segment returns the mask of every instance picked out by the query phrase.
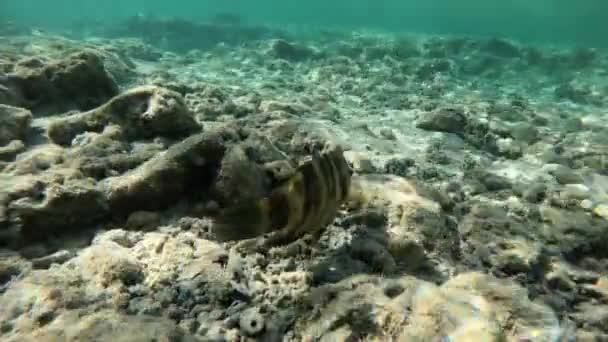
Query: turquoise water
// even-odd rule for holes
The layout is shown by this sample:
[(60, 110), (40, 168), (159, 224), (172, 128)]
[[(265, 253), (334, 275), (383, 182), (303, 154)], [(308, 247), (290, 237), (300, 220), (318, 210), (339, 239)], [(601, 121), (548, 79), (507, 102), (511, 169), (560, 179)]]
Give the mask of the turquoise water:
[(608, 44), (606, 37), (608, 33), (608, 2), (601, 0), (566, 1), (558, 0), (528, 1), (524, 0), (500, 1), (484, 1), (476, 0), (454, 1), (447, 0), (405, 1), (392, 0), (310, 1), (303, 2), (294, 0), (274, 1), (269, 0), (257, 1), (233, 0), (219, 1), (151, 1), (137, 0), (129, 1), (65, 0), (49, 1), (44, 4), (38, 0), (5, 0), (0, 4), (3, 15), (26, 24), (47, 27), (60, 27), (76, 22), (93, 22), (140, 14), (183, 17), (190, 19), (200, 19), (219, 12), (228, 12), (241, 15), (249, 20), (271, 24), (319, 25), (337, 27), (366, 27), (454, 34), (481, 35), (498, 35), (523, 40), (532, 40), (556, 43), (566, 42), (590, 46), (604, 46)]

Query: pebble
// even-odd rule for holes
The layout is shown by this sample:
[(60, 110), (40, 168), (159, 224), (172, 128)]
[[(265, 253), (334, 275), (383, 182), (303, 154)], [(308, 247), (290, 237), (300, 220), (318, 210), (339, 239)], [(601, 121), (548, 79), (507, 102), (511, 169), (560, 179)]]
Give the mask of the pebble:
[(591, 210), (592, 209), (594, 204), (593, 203), (592, 201), (588, 199), (585, 199), (580, 202), (581, 209), (582, 208), (587, 210)]
[(593, 209), (593, 213), (596, 215), (605, 219), (608, 219), (608, 205), (604, 204), (599, 204)]
[(356, 154), (352, 156), (351, 162), (353, 165), (354, 170), (359, 173), (365, 174), (366, 173), (374, 173), (376, 172), (376, 168), (370, 159), (364, 156), (359, 154)]
[(526, 187), (526, 188), (523, 193), (523, 198), (527, 201), (531, 203), (536, 203), (540, 202), (545, 198), (547, 190), (547, 186), (545, 184), (541, 183), (536, 183)]
[(582, 177), (573, 170), (565, 166), (561, 165), (556, 165), (553, 170), (549, 172), (554, 176), (558, 183), (563, 184), (578, 184), (583, 183)]
[(566, 199), (574, 199), (583, 200), (588, 198), (589, 196), (590, 191), (588, 187), (583, 184), (566, 184), (564, 187), (564, 191), (563, 193)]
[(539, 134), (538, 129), (533, 125), (525, 122), (521, 122), (514, 125), (511, 130), (511, 135), (518, 141), (528, 144), (532, 143), (538, 139)]
[(14, 160), (17, 155), (25, 150), (26, 148), (24, 144), (21, 140), (14, 140), (5, 146), (0, 147), (0, 161), (5, 161), (9, 162)]
[(396, 140), (397, 138), (395, 134), (392, 129), (388, 128), (382, 128), (379, 132), (382, 137), (389, 140)]
[(407, 176), (409, 168), (414, 167), (415, 163), (414, 159), (397, 157), (398, 158), (392, 158), (387, 161), (384, 168), (386, 173), (404, 177)]

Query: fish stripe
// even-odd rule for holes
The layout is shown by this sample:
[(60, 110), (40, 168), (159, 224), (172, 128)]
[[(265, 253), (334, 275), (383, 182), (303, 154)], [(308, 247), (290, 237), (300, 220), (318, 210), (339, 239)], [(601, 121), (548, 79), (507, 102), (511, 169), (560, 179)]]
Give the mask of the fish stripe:
[(331, 155), (327, 154), (322, 157), (321, 164), (325, 171), (325, 177), (327, 180), (327, 210), (323, 214), (320, 220), (320, 225), (323, 226), (332, 222), (335, 217), (338, 205), (339, 197), (339, 180), (338, 176), (337, 171), (334, 164), (333, 158), (330, 158)]
[(318, 167), (320, 171), (322, 177), (323, 183), (323, 206), (324, 210), (320, 211), (317, 216), (314, 229), (315, 231), (319, 231), (323, 227), (323, 223), (332, 212), (334, 207), (335, 200), (331, 197), (334, 192), (334, 183), (331, 171), (331, 169), (327, 163), (328, 159), (326, 154), (322, 154), (318, 159)]
[(313, 156), (312, 160), (306, 162), (302, 167), (302, 172), (304, 176), (306, 193), (304, 210), (304, 214), (298, 226), (294, 227), (297, 234), (301, 234), (308, 230), (313, 222), (314, 222), (315, 216), (322, 208), (322, 201), (321, 182), (320, 184), (321, 178), (317, 168), (315, 168), (315, 163), (319, 160)]
[(332, 202), (329, 196), (329, 183), (332, 181), (329, 179), (323, 164), (324, 164), (323, 159), (325, 159), (325, 156), (320, 156), (317, 151), (313, 156), (313, 166), (317, 175), (318, 188), (319, 194), (319, 202), (318, 206), (323, 209), (316, 211), (311, 219), (312, 221), (310, 224), (309, 228), (314, 231), (318, 230), (323, 218), (324, 214), (328, 211), (329, 207)]
[(290, 203), (287, 195), (281, 192), (273, 192), (269, 197), (269, 204), (268, 204), (271, 209), (269, 214), (270, 216), (270, 232), (281, 228), (287, 225), (289, 217), (290, 210)]
[(294, 206), (300, 207), (297, 213), (290, 214), (289, 225), (284, 229), (289, 232), (296, 232), (305, 222), (309, 212), (312, 210), (312, 205), (314, 204), (310, 199), (313, 192), (310, 188), (311, 183), (311, 179), (314, 180), (314, 175), (312, 175), (312, 169), (307, 161), (298, 167), (298, 173), (300, 177), (300, 187), (301, 189), (299, 194), (289, 194), (290, 205), (292, 202)]
[(304, 202), (306, 195), (304, 184), (305, 184), (305, 180), (301, 171), (298, 171), (294, 177), (293, 182), (290, 182), (287, 191), (286, 197), (289, 203), (288, 205), (289, 209), (287, 226), (285, 228), (286, 231), (290, 231), (298, 225), (304, 215)]
[(336, 201), (336, 187), (337, 183), (335, 174), (336, 175), (332, 160), (328, 155), (323, 155), (320, 161), (320, 164), (323, 169), (324, 173), (324, 178), (327, 182), (327, 199), (332, 201)]
[[(341, 187), (342, 192), (340, 201), (344, 201), (347, 198), (350, 187), (351, 177), (351, 173), (350, 168), (346, 161), (343, 157), (337, 157), (335, 160), (337, 161), (338, 165), (337, 165), (340, 173)], [(341, 148), (338, 152), (338, 150), (334, 151), (334, 154), (341, 154)]]

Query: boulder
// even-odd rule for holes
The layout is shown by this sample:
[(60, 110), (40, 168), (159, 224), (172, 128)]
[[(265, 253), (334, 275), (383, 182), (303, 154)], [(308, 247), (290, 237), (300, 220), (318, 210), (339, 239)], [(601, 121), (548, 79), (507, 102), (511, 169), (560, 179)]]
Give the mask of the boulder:
[(107, 126), (111, 124), (120, 126), (125, 137), (129, 140), (145, 139), (157, 137), (169, 137), (173, 138), (187, 136), (202, 129), (186, 106), (183, 97), (178, 92), (155, 86), (141, 86), (122, 93), (101, 106), (89, 111), (70, 115), (54, 121), (48, 128), (48, 136), (54, 142), (61, 145), (69, 145), (77, 135), (87, 132), (100, 132)]
[(0, 104), (0, 146), (3, 146), (15, 140), (26, 140), (32, 120), (32, 114), (29, 110), (17, 107)]
[(58, 60), (29, 57), (21, 60), (15, 64), (13, 72), (0, 80), (0, 86), (6, 90), (1, 93), (11, 101), (29, 109), (49, 109), (60, 111), (74, 109), (87, 110), (99, 105), (118, 93), (118, 87), (115, 82), (105, 69), (102, 59), (94, 52), (86, 50), (77, 52)]

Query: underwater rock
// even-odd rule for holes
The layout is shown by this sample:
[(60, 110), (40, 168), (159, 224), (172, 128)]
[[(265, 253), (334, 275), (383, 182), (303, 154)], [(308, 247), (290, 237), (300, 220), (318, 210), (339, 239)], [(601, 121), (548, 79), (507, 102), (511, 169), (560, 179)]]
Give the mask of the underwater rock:
[[(285, 159), (286, 154), (290, 159), (296, 160), (302, 157), (309, 156), (314, 148), (322, 149), (327, 143), (336, 140), (332, 132), (328, 130), (326, 126), (319, 125), (304, 118), (298, 118), (280, 111), (276, 112), (264, 113), (253, 115), (237, 120), (235, 124), (241, 127), (247, 127), (249, 132), (258, 132), (249, 135), (248, 139), (254, 146), (253, 150), (259, 159), (268, 162)], [(272, 140), (268, 139), (272, 136)]]
[(521, 52), (519, 48), (513, 43), (504, 39), (494, 38), (487, 41), (481, 46), (481, 50), (488, 53), (495, 55), (499, 57), (508, 58), (515, 58), (521, 56)]
[[(26, 327), (21, 331), (9, 331), (6, 341), (16, 342), (21, 341), (33, 342), (38, 340), (53, 341), (57, 340), (74, 342), (83, 340), (112, 341), (123, 342), (132, 341), (143, 342), (158, 339), (166, 341), (181, 341), (196, 342), (195, 338), (184, 331), (172, 321), (166, 318), (146, 316), (137, 316), (121, 314), (113, 310), (105, 309), (90, 315), (86, 315), (86, 309), (81, 312), (73, 311), (59, 315), (44, 324), (42, 328)], [(71, 321), (78, 322), (77, 324), (67, 324)]]
[(172, 146), (164, 153), (158, 155), (123, 175), (107, 178), (100, 183), (100, 187), (105, 195), (113, 213), (119, 215), (141, 210), (152, 211), (162, 209), (190, 196), (199, 197), (206, 194), (218, 171), (227, 148), (233, 143), (240, 140), (236, 132), (228, 128), (221, 128), (194, 135)]
[(20, 100), (19, 95), (16, 90), (11, 88), (8, 81), (8, 77), (4, 76), (0, 76), (0, 104), (8, 105), (12, 106), (16, 106), (21, 104), (22, 100)]
[(495, 148), (494, 154), (499, 156), (503, 156), (510, 159), (516, 159), (520, 158), (523, 154), (523, 147), (511, 138), (499, 138), (495, 140)]
[(311, 48), (294, 43), (282, 39), (278, 39), (273, 41), (271, 47), (271, 54), (276, 57), (282, 59), (290, 61), (301, 61), (309, 58), (313, 56), (315, 52)]
[(36, 258), (32, 259), (32, 267), (35, 269), (47, 269), (53, 264), (62, 264), (72, 258), (75, 254), (67, 250), (61, 250), (54, 253)]
[(258, 107), (260, 103), (259, 94), (254, 92), (243, 96), (234, 97), (224, 89), (218, 87), (210, 84), (204, 84), (202, 91), (195, 91), (186, 94), (185, 98), (187, 103), (200, 121), (211, 121), (215, 120), (222, 115), (233, 115), (238, 118), (258, 112)]
[(196, 122), (192, 114), (186, 106), (183, 97), (178, 93), (167, 89), (154, 86), (143, 86), (134, 88), (115, 97), (102, 106), (86, 112), (70, 115), (53, 121), (48, 129), (48, 135), (53, 142), (62, 145), (69, 145), (76, 136), (85, 132), (99, 132), (110, 123), (121, 127), (122, 133), (127, 140), (147, 139), (159, 136), (163, 137), (174, 138), (187, 136), (201, 129), (200, 125)]
[(598, 53), (597, 49), (580, 47), (573, 50), (566, 59), (569, 63), (569, 66), (578, 69), (583, 69), (592, 66), (597, 62), (598, 58)]
[(416, 41), (403, 37), (395, 40), (391, 47), (392, 53), (393, 56), (398, 59), (404, 59), (421, 56), (421, 52), (418, 47)]
[(285, 112), (291, 114), (297, 114), (295, 115), (309, 113), (312, 111), (309, 107), (298, 103), (285, 103), (277, 101), (262, 101), (259, 105), (259, 110), (263, 112), (267, 112), (280, 111)]
[(415, 72), (417, 77), (422, 80), (430, 80), (436, 75), (440, 73), (447, 73), (452, 70), (452, 65), (449, 60), (442, 58), (435, 58), (437, 59), (432, 59), (421, 64)]
[(565, 83), (559, 85), (555, 88), (554, 93), (556, 99), (561, 100), (568, 100), (575, 103), (584, 105), (587, 104), (602, 106), (604, 102), (601, 95), (593, 91), (591, 85), (582, 83), (580, 82), (573, 81)]
[(106, 71), (102, 60), (95, 52), (85, 50), (68, 56), (60, 60), (46, 60), (34, 57), (21, 60), (15, 66), (14, 71), (6, 76), (4, 80), (0, 80), (3, 85), (17, 95), (16, 102), (21, 106), (34, 110), (50, 108), (57, 111), (74, 109), (87, 110), (99, 105), (118, 93), (118, 88), (115, 82)]
[(160, 223), (161, 219), (160, 214), (156, 212), (144, 211), (135, 211), (129, 215), (125, 224), (126, 229), (132, 230), (145, 231), (149, 231), (155, 229)]
[(463, 256), (467, 263), (474, 265), (480, 265), (484, 264), (491, 267), (495, 274), (508, 275), (523, 273), (532, 278), (537, 274), (542, 273), (546, 266), (547, 252), (541, 243), (525, 237), (538, 234), (534, 227), (540, 225), (532, 220), (525, 220), (519, 216), (517, 220), (511, 218), (512, 213), (501, 207), (483, 203), (472, 203), (469, 212), (460, 220), (458, 228), (460, 236), (463, 241)]
[(412, 158), (398, 157), (387, 160), (384, 166), (384, 170), (386, 173), (395, 175), (403, 177), (407, 176), (410, 169), (415, 165), (415, 161)]
[(104, 47), (95, 51), (103, 60), (106, 71), (110, 74), (111, 78), (115, 80), (117, 84), (121, 85), (126, 84), (131, 84), (136, 81), (137, 73), (137, 65), (131, 58), (132, 56), (125, 52), (119, 44), (112, 44), (108, 47)]
[(440, 58), (450, 56), (456, 56), (478, 47), (478, 41), (469, 38), (461, 37), (430, 37), (424, 40), (422, 44), (425, 52), (425, 57), (434, 58)]
[(66, 233), (71, 229), (81, 229), (88, 224), (93, 224), (108, 215), (108, 208), (102, 193), (97, 189), (95, 184), (89, 181), (76, 179), (67, 180), (63, 183), (53, 183), (41, 184), (42, 188), (31, 197), (22, 197), (13, 201), (8, 204), (7, 213), (13, 225), (18, 226), (20, 240), (29, 242), (34, 240), (43, 239), (54, 233)]
[(27, 274), (31, 269), (31, 265), (22, 257), (16, 252), (10, 252), (3, 249), (0, 253), (0, 296), (12, 282)]
[[(45, 175), (44, 178), (51, 179), (50, 175), (56, 171), (63, 177), (68, 177), (75, 176), (75, 170), (69, 168), (67, 169), (59, 167), (59, 165), (65, 162), (65, 150), (60, 146), (52, 144), (37, 145), (22, 153), (16, 161), (8, 165), (4, 171), (10, 175), (24, 177)], [(48, 173), (49, 169), (53, 172)], [(18, 177), (13, 179), (17, 181)], [(57, 170), (53, 167), (58, 167)]]
[[(480, 338), (486, 341), (534, 337), (542, 340), (556, 338), (559, 332), (559, 323), (555, 314), (548, 307), (529, 300), (525, 289), (514, 283), (479, 273), (462, 273), (439, 286), (408, 276), (379, 280), (366, 275), (355, 276), (332, 285), (327, 285), (313, 290), (306, 301), (311, 307), (320, 306), (317, 317), (304, 316), (298, 319), (295, 326), (302, 328), (302, 338), (319, 339), (341, 336), (345, 338), (374, 337), (384, 339), (388, 338), (405, 341), (414, 340), (431, 340), (443, 337), (452, 340), (476, 340)], [(504, 325), (507, 319), (513, 319), (514, 329), (505, 330)]]
[(36, 332), (48, 329), (49, 325), (58, 324), (61, 330), (67, 327), (62, 323), (62, 317), (68, 307), (74, 313), (80, 309), (92, 309), (96, 307), (101, 295), (100, 289), (91, 287), (86, 291), (79, 280), (79, 276), (70, 271), (61, 268), (52, 270), (35, 270), (24, 275), (19, 282), (14, 282), (0, 298), (0, 304), (5, 310), (0, 311), (0, 321), (4, 323), (0, 333), (3, 340), (12, 340), (17, 341), (32, 340)]
[(66, 152), (66, 159), (72, 167), (82, 172), (83, 175), (99, 180), (124, 173), (135, 168), (165, 150), (164, 144), (158, 142), (142, 143), (144, 142), (133, 143), (127, 142), (122, 140), (122, 130), (117, 126), (107, 126), (101, 134), (93, 133), (86, 133), (79, 135), (75, 142), (75, 147)]
[(269, 180), (266, 173), (268, 171), (260, 165), (251, 160), (247, 155), (245, 150), (241, 145), (236, 145), (229, 149), (222, 161), (218, 173), (211, 190), (219, 204), (224, 207), (234, 205), (240, 202), (256, 200), (267, 195), (270, 187)]
[(137, 341), (141, 342), (153, 340), (195, 342), (196, 339), (182, 329), (173, 321), (166, 318), (145, 316), (136, 316), (120, 314), (114, 311), (106, 310), (90, 315), (83, 319), (78, 319), (79, 315), (77, 313), (69, 315), (78, 321), (78, 324), (67, 327), (62, 324), (55, 328), (51, 325), (45, 333), (40, 334), (40, 338), (46, 340), (51, 340), (57, 338), (61, 338), (67, 341), (91, 340), (106, 341), (112, 340), (118, 342)]
[(553, 175), (558, 183), (563, 184), (577, 184), (584, 183), (583, 177), (574, 170), (562, 165), (558, 164), (547, 164), (545, 167), (549, 174)]
[(30, 130), (30, 126), (32, 121), (32, 113), (28, 110), (21, 108), (0, 104), (0, 147), (4, 146), (12, 141), (17, 140), (25, 141)]
[[(105, 340), (109, 339), (143, 341), (148, 341), (153, 338), (181, 339), (187, 337), (175, 323), (165, 318), (148, 316), (124, 316), (121, 312), (111, 309), (114, 303), (119, 303), (126, 291), (125, 284), (141, 284), (144, 279), (144, 265), (148, 281), (152, 284), (158, 279), (157, 275), (166, 274), (168, 269), (162, 270), (169, 265), (184, 267), (184, 277), (192, 276), (194, 272), (205, 272), (210, 269), (204, 267), (204, 263), (212, 264), (214, 260), (210, 253), (214, 249), (209, 245), (201, 245), (195, 249), (200, 257), (193, 258), (191, 254), (184, 254), (185, 241), (176, 245), (177, 240), (164, 235), (133, 239), (133, 246), (122, 246), (111, 240), (113, 233), (109, 232), (98, 238), (78, 256), (62, 265), (58, 265), (49, 270), (36, 270), (23, 276), (18, 283), (12, 283), (6, 290), (6, 295), (0, 297), (0, 304), (5, 310), (0, 311), (0, 319), (3, 323), (0, 333), (3, 340), (26, 341), (44, 338), (77, 341), (83, 338)], [(164, 255), (160, 264), (153, 261), (155, 253), (148, 252), (155, 249)], [(174, 279), (175, 274), (171, 273), (168, 278), (161, 277), (160, 281)], [(165, 247), (162, 251), (155, 248), (161, 241)], [(2, 273), (4, 263), (0, 263), (0, 273), (4, 276), (7, 272)], [(65, 324), (76, 319), (80, 324)], [(189, 263), (191, 271), (187, 271)], [(17, 275), (15, 270), (10, 273)]]
[(542, 201), (546, 197), (547, 189), (547, 185), (543, 183), (534, 183), (536, 184), (526, 185), (522, 192), (522, 198), (531, 203), (538, 203)]
[(430, 256), (449, 259), (458, 253), (458, 231), (450, 224), (442, 210), (440, 203), (444, 201), (428, 190), (407, 179), (391, 175), (363, 175), (354, 178), (348, 205), (351, 208), (378, 208), (386, 211), (387, 219), (387, 233), (385, 244), (397, 263), (403, 263), (408, 269), (416, 269), (422, 267), (427, 257)]
[(481, 169), (475, 169), (470, 172), (469, 176), (478, 180), (483, 185), (484, 185), (486, 190), (491, 192), (504, 190), (512, 187), (510, 180), (506, 178)]
[(354, 171), (361, 174), (365, 174), (376, 173), (377, 169), (373, 163), (368, 157), (363, 154), (348, 154), (348, 160), (352, 167)]
[(82, 252), (75, 261), (79, 266), (82, 275), (98, 286), (105, 287), (120, 285), (130, 286), (135, 285), (144, 281), (145, 277), (143, 266), (130, 252), (129, 248), (120, 245), (111, 241), (98, 239), (93, 245)]
[(416, 123), (416, 127), (421, 129), (435, 131), (451, 133), (462, 135), (467, 124), (467, 119), (462, 110), (455, 108), (442, 108), (435, 111), (425, 113)]
[(0, 161), (4, 161), (9, 162), (14, 161), (15, 157), (26, 149), (25, 144), (20, 140), (13, 140), (4, 146), (0, 147)]
[(520, 122), (510, 127), (510, 134), (516, 141), (521, 142), (527, 144), (531, 144), (539, 140), (539, 132), (535, 125), (528, 123), (524, 122)]
[(547, 206), (540, 206), (539, 212), (543, 222), (542, 236), (548, 242), (554, 244), (567, 260), (578, 260), (586, 256), (590, 256), (601, 257), (606, 255), (606, 250), (602, 246), (601, 242), (608, 238), (608, 221), (600, 217), (591, 216), (587, 213), (581, 210), (568, 210)]
[(498, 76), (503, 73), (505, 68), (504, 61), (499, 57), (492, 55), (482, 57), (478, 58), (473, 58), (464, 61), (462, 65), (458, 68), (465, 74), (473, 76), (477, 76), (482, 75), (488, 77), (494, 77)]

